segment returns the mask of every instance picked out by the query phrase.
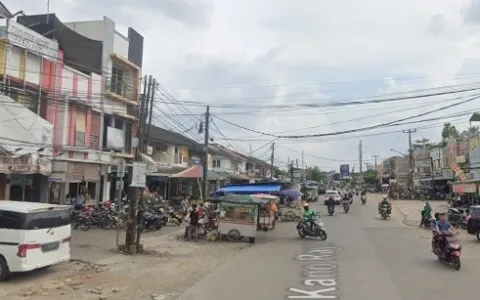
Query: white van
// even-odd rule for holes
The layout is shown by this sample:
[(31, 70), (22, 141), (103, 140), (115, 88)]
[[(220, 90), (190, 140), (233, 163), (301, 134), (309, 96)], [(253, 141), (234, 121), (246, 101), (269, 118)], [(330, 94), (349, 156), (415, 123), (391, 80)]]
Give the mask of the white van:
[(27, 272), (35, 269), (47, 267), (70, 259), (70, 250), (71, 232), (69, 206), (40, 203), (13, 201), (6, 201), (0, 201), (0, 281), (6, 278), (12, 272)]

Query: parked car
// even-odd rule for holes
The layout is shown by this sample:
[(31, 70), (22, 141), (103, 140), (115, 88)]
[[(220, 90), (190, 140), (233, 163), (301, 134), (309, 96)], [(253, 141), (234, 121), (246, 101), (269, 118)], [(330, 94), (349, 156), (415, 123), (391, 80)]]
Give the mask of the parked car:
[(341, 197), (337, 190), (327, 190), (324, 197), (324, 204), (327, 205), (327, 200), (332, 196), (335, 201), (336, 206), (341, 204)]
[(12, 201), (0, 201), (0, 235), (1, 239), (0, 248), (0, 281), (6, 279), (10, 273), (19, 272), (26, 272), (42, 268), (46, 268), (52, 265), (70, 260), (70, 251), (71, 231), (69, 206), (43, 203)]
[(480, 205), (470, 206), (470, 216), (467, 222), (467, 231), (469, 234), (476, 235), (477, 238), (480, 242)]

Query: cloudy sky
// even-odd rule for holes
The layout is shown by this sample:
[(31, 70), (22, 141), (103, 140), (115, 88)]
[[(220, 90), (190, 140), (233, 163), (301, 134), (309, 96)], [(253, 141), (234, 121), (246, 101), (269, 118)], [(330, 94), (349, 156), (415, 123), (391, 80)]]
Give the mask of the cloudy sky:
[[(341, 106), (337, 103), (443, 92), (462, 89), (480, 79), (480, 0), (362, 0), (339, 0), (331, 1), (309, 0), (100, 0), (50, 0), (50, 9), (63, 21), (93, 20), (108, 16), (116, 22), (119, 31), (126, 33), (126, 27), (132, 27), (145, 36), (144, 73), (153, 75), (184, 106), (158, 103), (164, 114), (158, 113), (158, 121), (174, 127), (172, 117), (184, 125), (175, 127), (180, 131), (194, 127), (199, 121), (207, 103), (211, 105), (214, 124), (212, 134), (216, 141), (243, 152), (266, 159), (270, 155), (268, 142), (275, 137), (252, 132), (229, 124), (216, 117), (255, 131), (277, 135), (302, 135), (323, 134), (376, 125), (423, 113), (467, 99), (477, 92), (462, 93), (401, 101)], [(288, 158), (301, 160), (301, 150), (308, 165), (316, 164), (325, 169), (338, 169), (339, 164), (348, 163), (358, 169), (358, 143), (362, 139), (364, 162), (373, 162), (372, 154), (385, 158), (394, 154), (391, 149), (406, 153), (408, 137), (402, 130), (418, 128), (412, 139), (425, 137), (438, 141), (442, 122), (449, 121), (464, 129), (468, 124), (469, 115), (445, 117), (459, 112), (472, 113), (480, 102), (476, 100), (450, 109), (432, 113), (409, 121), (437, 118), (429, 121), (341, 135), (312, 138), (276, 140), (276, 164), (284, 167)], [(12, 11), (23, 10), (28, 14), (46, 13), (48, 0), (3, 0)], [(191, 130), (185, 134), (198, 139), (203, 138)]]

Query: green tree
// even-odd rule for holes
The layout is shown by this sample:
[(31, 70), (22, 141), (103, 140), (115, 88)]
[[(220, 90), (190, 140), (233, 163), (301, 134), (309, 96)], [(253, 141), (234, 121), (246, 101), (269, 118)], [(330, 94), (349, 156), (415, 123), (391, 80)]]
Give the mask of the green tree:
[(368, 170), (364, 172), (363, 171), (363, 175), (364, 183), (367, 185), (375, 185), (377, 182), (377, 171), (373, 170)]
[(430, 142), (430, 140), (426, 138), (421, 138), (423, 139), (415, 140), (412, 144), (412, 148), (413, 150), (422, 149), (430, 149), (434, 147), (434, 144)]
[(318, 182), (325, 181), (326, 179), (326, 173), (320, 170), (321, 169), (317, 166), (314, 166), (314, 167), (310, 169), (310, 176), (309, 176), (312, 181), (316, 181)]
[(282, 176), (287, 174), (288, 173), (284, 171), (277, 167), (274, 167), (275, 174), (275, 178), (276, 177)]
[(456, 138), (459, 136), (459, 133), (455, 126), (448, 122), (443, 125), (442, 134), (441, 132), (442, 140), (446, 141), (445, 140), (451, 137)]

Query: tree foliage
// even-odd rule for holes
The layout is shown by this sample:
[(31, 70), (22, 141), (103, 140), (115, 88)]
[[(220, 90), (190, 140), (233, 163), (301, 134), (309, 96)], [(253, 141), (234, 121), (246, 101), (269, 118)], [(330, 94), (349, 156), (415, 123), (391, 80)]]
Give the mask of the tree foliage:
[(310, 179), (313, 181), (321, 182), (326, 180), (326, 173), (320, 170), (321, 169), (317, 166), (314, 166), (310, 171)]
[(448, 122), (443, 125), (442, 133), (441, 131), (442, 140), (445, 140), (449, 138), (457, 138), (459, 137), (459, 133), (456, 127), (450, 123)]
[(436, 146), (434, 144), (430, 142), (430, 140), (426, 138), (421, 138), (423, 139), (415, 140), (414, 144), (413, 142), (412, 144), (412, 148), (413, 150), (424, 149), (431, 149)]
[(364, 172), (363, 171), (363, 175), (364, 183), (367, 185), (373, 185), (377, 183), (377, 172), (374, 170), (368, 170)]

